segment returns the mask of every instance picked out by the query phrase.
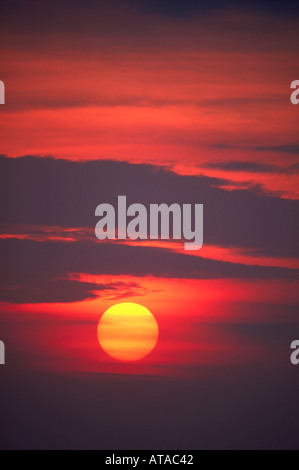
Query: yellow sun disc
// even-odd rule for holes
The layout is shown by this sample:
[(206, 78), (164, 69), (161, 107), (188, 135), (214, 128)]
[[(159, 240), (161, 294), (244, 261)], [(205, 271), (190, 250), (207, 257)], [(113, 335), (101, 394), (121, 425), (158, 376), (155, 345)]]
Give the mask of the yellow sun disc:
[(98, 339), (101, 346), (106, 353), (115, 359), (122, 361), (135, 361), (143, 358), (149, 354), (155, 347), (157, 343), (159, 331), (157, 323), (154, 317), (149, 310), (139, 304), (131, 303), (120, 303), (108, 309), (101, 318), (98, 327)]

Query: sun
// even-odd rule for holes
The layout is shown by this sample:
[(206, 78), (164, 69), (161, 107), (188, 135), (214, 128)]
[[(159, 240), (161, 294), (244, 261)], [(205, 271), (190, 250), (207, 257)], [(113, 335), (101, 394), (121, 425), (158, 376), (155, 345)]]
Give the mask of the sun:
[(104, 351), (110, 356), (120, 361), (128, 362), (140, 360), (148, 355), (155, 347), (158, 340), (159, 330), (158, 325), (154, 317), (148, 309), (136, 303), (119, 303), (109, 308), (103, 315), (100, 320), (97, 333), (99, 342)]

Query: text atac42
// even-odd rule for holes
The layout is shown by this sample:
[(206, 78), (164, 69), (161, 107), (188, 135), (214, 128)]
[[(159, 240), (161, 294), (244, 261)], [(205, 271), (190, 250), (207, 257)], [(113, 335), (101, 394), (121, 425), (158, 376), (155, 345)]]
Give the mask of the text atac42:
[(152, 465), (194, 465), (194, 456), (190, 454), (177, 454), (173, 453), (171, 454), (157, 454), (137, 456), (119, 456), (115, 454), (111, 456), (107, 456), (105, 460), (105, 465), (127, 465), (131, 466), (135, 468), (139, 466)]

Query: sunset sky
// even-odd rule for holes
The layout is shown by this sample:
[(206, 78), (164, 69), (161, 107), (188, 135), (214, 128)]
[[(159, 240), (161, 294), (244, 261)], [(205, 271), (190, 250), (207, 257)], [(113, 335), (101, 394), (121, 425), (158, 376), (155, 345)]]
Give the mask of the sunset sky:
[[(290, 343), (299, 337), (298, 294), (299, 107), (290, 104), (291, 82), (299, 78), (299, 2), (282, 1), (111, 0), (39, 1), (5, 0), (1, 2), (0, 35), (0, 79), (5, 83), (6, 103), (0, 107), (0, 253), (0, 340), (5, 342), (7, 363), (0, 371), (0, 448), (157, 448), (299, 448), (298, 368), (290, 364)], [(118, 195), (127, 195), (128, 204), (204, 204), (204, 247), (199, 251), (185, 252), (183, 241), (99, 241), (95, 236), (95, 209), (101, 202), (116, 205)], [(159, 341), (152, 353), (135, 363), (122, 363), (110, 357), (100, 348), (97, 337), (97, 325), (105, 310), (119, 302), (137, 302), (151, 311), (159, 326)]]

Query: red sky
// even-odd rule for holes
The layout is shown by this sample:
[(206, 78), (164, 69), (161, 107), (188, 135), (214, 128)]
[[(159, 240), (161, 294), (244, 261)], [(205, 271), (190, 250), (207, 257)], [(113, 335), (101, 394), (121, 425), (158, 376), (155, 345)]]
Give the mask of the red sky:
[[(261, 14), (227, 10), (224, 16), (221, 12), (202, 18), (200, 14), (178, 20), (155, 16), (150, 20), (136, 8), (131, 11), (124, 7), (123, 16), (118, 17), (106, 6), (101, 12), (98, 28), (92, 22), (87, 29), (88, 8), (83, 14), (80, 35), (67, 36), (60, 25), (56, 25), (55, 34), (46, 27), (40, 42), (33, 41), (35, 31), (13, 32), (4, 27), (1, 54), (7, 95), (5, 108), (1, 109), (0, 122), (2, 131), (1, 152), (10, 156), (33, 155), (51, 155), (56, 158), (79, 159), (113, 159), (134, 162), (152, 162), (173, 167), (181, 173), (196, 174), (200, 173), (229, 179), (236, 183), (252, 181), (264, 185), (267, 190), (284, 192), (285, 197), (298, 198), (298, 180), (293, 171), (283, 171), (298, 161), (298, 109), (290, 103), (290, 84), (296, 77), (298, 60), (296, 43), (294, 37), (297, 26), (290, 18), (270, 18)], [(210, 162), (245, 162), (274, 165), (277, 170), (233, 171), (206, 167)], [(73, 21), (74, 31), (78, 20), (75, 10)]]
[[(284, 199), (298, 199), (298, 109), (290, 103), (290, 86), (298, 71), (297, 43), (294, 39), (297, 29), (296, 19), (272, 17), (260, 12), (230, 10), (177, 18), (156, 15), (148, 16), (137, 7), (122, 6), (117, 15), (107, 5), (98, 11), (95, 20), (89, 9), (74, 9), (67, 32), (63, 27), (63, 20), (52, 29), (51, 15), (41, 31), (35, 24), (29, 29), (23, 24), (11, 31), (8, 22), (4, 25), (0, 50), (2, 61), (2, 79), (6, 86), (6, 105), (0, 110), (1, 142), (0, 153), (11, 157), (30, 155), (70, 160), (111, 160), (153, 164), (172, 169), (180, 175), (204, 175), (229, 181), (214, 183), (218, 187), (230, 191), (237, 188), (251, 189), (264, 195), (269, 191)], [(260, 349), (242, 342), (239, 336), (227, 331), (209, 343), (201, 338), (210, 337), (207, 321), (244, 321), (241, 310), (232, 306), (260, 304), (249, 310), (251, 321), (256, 321), (262, 309), (261, 304), (294, 305), (295, 282), (254, 279), (240, 282), (236, 279), (220, 280), (179, 280), (173, 275), (153, 278), (147, 274), (140, 279), (132, 274), (129, 278), (119, 275), (113, 281), (139, 284), (139, 294), (119, 292), (119, 298), (139, 301), (150, 307), (160, 322), (162, 333), (161, 345), (147, 364), (165, 363), (169, 365), (232, 362), (239, 346), (247, 357)], [(43, 335), (42, 323), (37, 325), (44, 340), (34, 340), (33, 350), (61, 360), (67, 352), (75, 363), (81, 355), (80, 367), (98, 370), (97, 357), (107, 366), (108, 358), (85, 343), (90, 325), (77, 326), (75, 321), (72, 332), (53, 330), (55, 352), (51, 344), (51, 334)], [(250, 247), (207, 243), (201, 252), (187, 255), (248, 266), (298, 268), (298, 258), (276, 253), (269, 254), (253, 252)], [(1, 239), (59, 243), (91, 240), (93, 227), (67, 227), (77, 231), (75, 238), (64, 227), (41, 223), (24, 225), (20, 223), (3, 225)], [(12, 310), (19, 317), (28, 315), (28, 336), (35, 335), (34, 314), (57, 313), (63, 318), (72, 312), (81, 319), (88, 317), (94, 323), (114, 299), (101, 299), (67, 304), (23, 304), (3, 307), (5, 312)], [(194, 319), (203, 322), (200, 341), (190, 338)], [(182, 253), (181, 247), (156, 244), (163, 251)], [(83, 279), (90, 279), (91, 273), (84, 272)], [(19, 342), (19, 330), (15, 327), (15, 338)], [(229, 304), (234, 313), (228, 314)], [(187, 297), (188, 311), (184, 312)]]
[[(6, 103), (0, 106), (0, 336), (5, 345), (6, 366), (0, 366), (0, 448), (11, 449), (199, 449), (262, 449), (298, 448), (298, 368), (290, 363), (290, 343), (299, 337), (298, 292), (299, 106), (291, 105), (291, 83), (299, 78), (298, 31), (299, 3), (294, 0), (208, 0), (50, 0), (2, 0), (0, 20), (0, 80), (5, 83)], [(101, 242), (95, 238), (95, 208), (102, 203), (116, 204), (119, 195), (126, 195), (129, 204), (204, 204), (204, 246), (199, 252), (185, 252), (182, 243), (171, 241), (133, 240)], [(99, 347), (97, 325), (105, 310), (119, 302), (137, 302), (151, 311), (159, 326), (159, 341), (150, 355), (134, 364), (114, 360)]]

